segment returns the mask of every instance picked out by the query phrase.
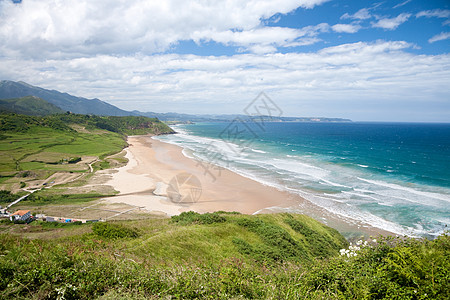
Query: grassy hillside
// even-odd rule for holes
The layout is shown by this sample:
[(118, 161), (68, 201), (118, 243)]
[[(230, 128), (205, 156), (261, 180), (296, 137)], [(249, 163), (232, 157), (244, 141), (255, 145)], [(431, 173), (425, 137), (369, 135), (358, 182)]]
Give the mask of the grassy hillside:
[(120, 151), (126, 146), (125, 134), (157, 134), (173, 132), (169, 127), (156, 119), (141, 117), (104, 117), (84, 115), (64, 114), (41, 117), (10, 114), (0, 114), (0, 185), (9, 190), (16, 190), (20, 186), (27, 186), (40, 187), (53, 173), (69, 173), (65, 178), (73, 177), (77, 174), (87, 173), (91, 168), (87, 165), (92, 164), (94, 168), (108, 168), (108, 163), (104, 160), (107, 156)]
[(0, 112), (3, 111), (15, 113), (20, 114), (38, 116), (42, 116), (54, 114), (61, 114), (65, 112), (58, 107), (40, 98), (33, 96), (28, 96), (26, 97), (0, 100)]
[(0, 234), (0, 298), (117, 299), (384, 299), (448, 299), (450, 271), (450, 236), (443, 236), (433, 241), (389, 238), (362, 244), (359, 251), (352, 246), (351, 255), (340, 255), (338, 250), (349, 246), (340, 234), (310, 218), (302, 215), (283, 214), (250, 216), (226, 213), (204, 214), (186, 213), (171, 219), (156, 219), (88, 224), (84, 225), (34, 222), (29, 225), (0, 224), (0, 230), (9, 234)]

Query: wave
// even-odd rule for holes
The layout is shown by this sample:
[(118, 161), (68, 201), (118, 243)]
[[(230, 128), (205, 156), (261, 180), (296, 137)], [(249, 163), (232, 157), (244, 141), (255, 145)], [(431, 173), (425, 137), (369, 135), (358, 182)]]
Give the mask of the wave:
[(268, 152), (266, 152), (261, 150), (253, 149), (249, 149), (252, 151), (258, 153), (263, 153), (264, 154)]
[(421, 196), (423, 196), (447, 202), (450, 202), (450, 195), (446, 195), (432, 192), (427, 192), (421, 191), (411, 188), (406, 187), (396, 184), (384, 182), (382, 181), (372, 180), (361, 178), (358, 177), (359, 180), (372, 184), (380, 186), (389, 188), (394, 190), (398, 190), (405, 191), (409, 193)]
[[(398, 205), (406, 203), (414, 203), (421, 206), (432, 205), (436, 207), (442, 207), (442, 200), (446, 203), (450, 202), (450, 198), (446, 192), (438, 193), (419, 190), (388, 182), (384, 180), (369, 179), (365, 177), (374, 177), (373, 170), (366, 165), (358, 165), (362, 169), (357, 169), (342, 165), (321, 161), (319, 156), (313, 155), (300, 155), (292, 155), (277, 151), (269, 147), (262, 150), (248, 147), (244, 145), (231, 143), (215, 138), (196, 136), (191, 135), (189, 131), (175, 128), (180, 134), (154, 137), (153, 138), (183, 147), (183, 154), (188, 157), (209, 161), (213, 163), (268, 186), (296, 194), (334, 214), (371, 225), (397, 234), (417, 236), (429, 234), (436, 235), (443, 231), (444, 224), (435, 218), (427, 219), (427, 228), (421, 228), (418, 223), (404, 221), (399, 224), (397, 215), (403, 213), (396, 210)], [(221, 153), (215, 160), (211, 161), (212, 154)], [(367, 205), (377, 208), (373, 212)], [(290, 211), (295, 211), (297, 207), (291, 207)], [(346, 157), (336, 157), (342, 159)], [(288, 151), (293, 149), (284, 149)]]

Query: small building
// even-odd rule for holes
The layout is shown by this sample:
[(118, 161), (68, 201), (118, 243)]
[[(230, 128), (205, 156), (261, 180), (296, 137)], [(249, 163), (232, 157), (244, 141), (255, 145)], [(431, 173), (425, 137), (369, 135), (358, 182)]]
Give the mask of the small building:
[(14, 213), (10, 215), (10, 220), (13, 221), (26, 221), (32, 217), (31, 215), (31, 211), (29, 210), (19, 210)]
[(45, 220), (45, 221), (50, 222), (56, 222), (57, 220), (56, 221), (54, 217), (49, 217), (47, 216)]

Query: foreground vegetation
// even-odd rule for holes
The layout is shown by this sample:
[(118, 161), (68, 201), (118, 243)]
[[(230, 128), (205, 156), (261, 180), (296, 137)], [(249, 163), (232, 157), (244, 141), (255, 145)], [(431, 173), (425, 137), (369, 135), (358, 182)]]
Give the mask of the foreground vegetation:
[[(450, 238), (446, 234), (432, 241), (401, 238), (386, 238), (361, 245), (360, 250), (351, 247), (353, 255), (340, 255), (338, 250), (349, 246), (339, 233), (305, 216), (286, 214), (248, 216), (230, 213), (197, 214), (191, 212), (169, 219), (151, 219), (140, 221), (97, 223), (89, 225), (61, 224), (53, 227), (40, 222), (27, 225), (0, 224), (0, 230), (4, 231), (13, 226), (22, 226), (25, 231), (36, 232), (36, 238), (27, 239), (11, 234), (0, 234), (0, 298), (6, 298), (113, 299), (311, 299), (448, 299), (450, 292)], [(65, 235), (57, 239), (53, 238), (56, 231), (63, 231)]]

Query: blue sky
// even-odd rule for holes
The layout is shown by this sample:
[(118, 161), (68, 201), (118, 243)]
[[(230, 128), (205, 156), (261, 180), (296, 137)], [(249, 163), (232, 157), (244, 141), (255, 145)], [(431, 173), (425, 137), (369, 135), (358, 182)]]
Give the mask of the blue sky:
[[(265, 26), (276, 27), (295, 28), (299, 29), (309, 26), (324, 23), (331, 25), (342, 24), (353, 26), (347, 28), (347, 32), (337, 32), (331, 28), (318, 34), (320, 40), (314, 44), (295, 47), (290, 47), (278, 49), (281, 53), (298, 52), (307, 52), (316, 51), (323, 48), (346, 43), (352, 43), (361, 41), (370, 42), (380, 39), (385, 40), (408, 40), (417, 46), (408, 50), (412, 53), (437, 54), (448, 53), (450, 48), (450, 37), (439, 42), (428, 42), (432, 37), (444, 32), (450, 32), (450, 1), (406, 1), (350, 1), (329, 1), (317, 6), (313, 9), (298, 8), (286, 14), (277, 13), (268, 18), (264, 18), (262, 22)], [(171, 53), (206, 55), (234, 55), (239, 47), (226, 46), (220, 43), (210, 42), (199, 44), (189, 41), (182, 41), (171, 49)], [(394, 19), (404, 13), (405, 21), (392, 22), (392, 27), (376, 27), (379, 20), (384, 19)], [(348, 32), (348, 30), (355, 30), (355, 32)]]
[(450, 122), (450, 1), (430, 1), (406, 0), (394, 1), (274, 0), (148, 1), (141, 0), (115, 1), (0, 0), (0, 79), (21, 80), (31, 84), (89, 98), (99, 98), (126, 110), (191, 113), (239, 113), (263, 90), (283, 111), (285, 116), (313, 116), (342, 117), (360, 121), (395, 121)]

